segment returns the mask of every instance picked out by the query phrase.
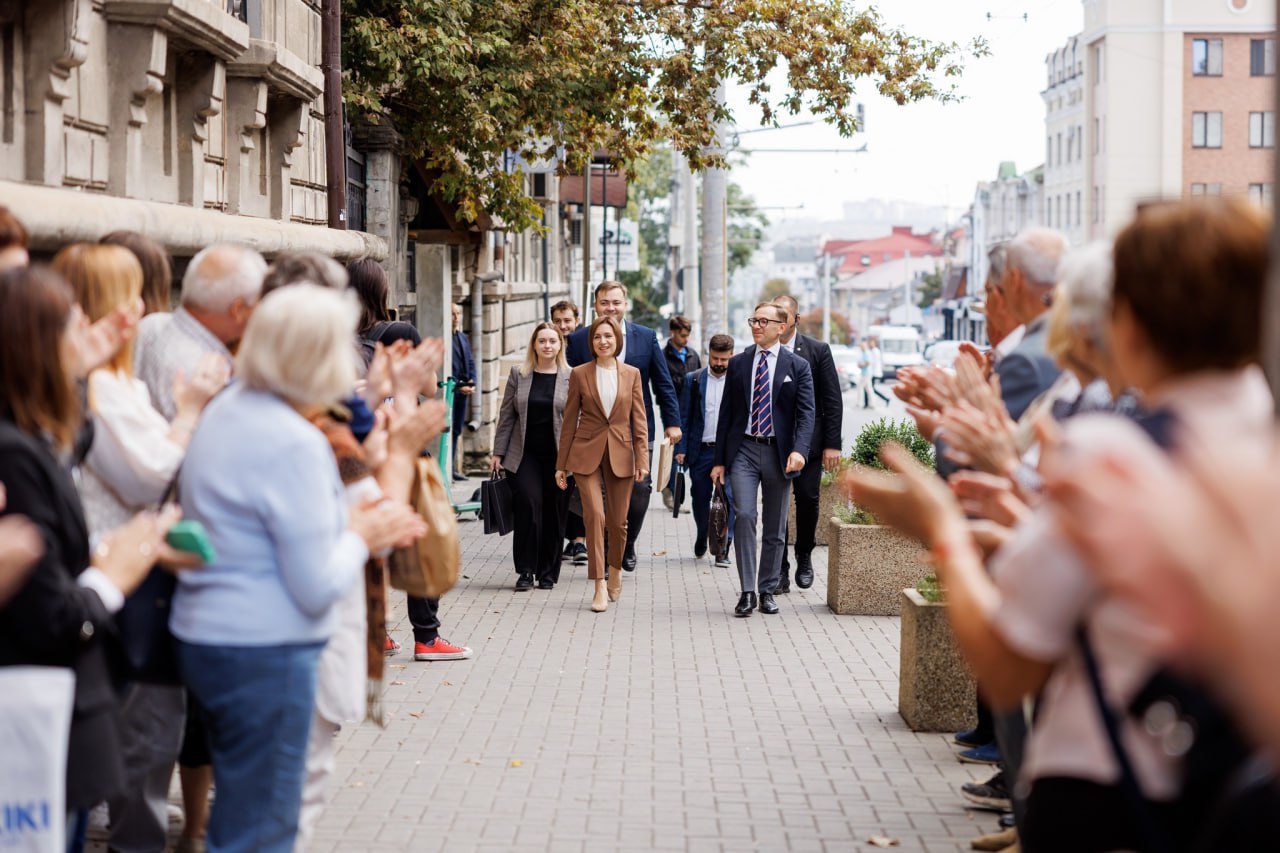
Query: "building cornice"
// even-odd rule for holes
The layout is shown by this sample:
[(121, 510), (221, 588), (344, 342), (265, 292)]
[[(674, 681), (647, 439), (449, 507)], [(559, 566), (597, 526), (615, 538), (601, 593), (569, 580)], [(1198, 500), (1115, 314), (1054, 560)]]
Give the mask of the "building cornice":
[(316, 67), (308, 64), (295, 54), (275, 43), (259, 39), (251, 39), (248, 48), (235, 59), (227, 63), (227, 76), (258, 78), (266, 81), (269, 87), (306, 102), (312, 101), (324, 90), (324, 74)]
[(175, 41), (195, 46), (225, 60), (230, 60), (241, 54), (250, 44), (250, 31), (248, 25), (207, 0), (103, 0), (103, 14), (107, 21), (152, 26), (163, 31)]

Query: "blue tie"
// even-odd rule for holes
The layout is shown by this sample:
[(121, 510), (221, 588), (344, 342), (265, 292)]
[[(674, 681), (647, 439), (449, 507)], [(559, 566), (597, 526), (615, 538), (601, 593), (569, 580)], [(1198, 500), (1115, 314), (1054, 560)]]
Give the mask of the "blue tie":
[(751, 434), (759, 436), (768, 437), (773, 435), (772, 419), (771, 390), (768, 368), (768, 351), (762, 349), (755, 377), (752, 399), (751, 424)]

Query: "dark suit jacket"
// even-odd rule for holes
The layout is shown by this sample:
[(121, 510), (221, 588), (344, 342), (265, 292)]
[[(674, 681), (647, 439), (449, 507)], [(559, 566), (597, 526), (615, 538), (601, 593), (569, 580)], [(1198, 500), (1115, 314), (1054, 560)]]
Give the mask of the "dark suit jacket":
[(469, 339), (465, 332), (455, 331), (452, 338), (452, 376), (461, 384), (476, 380), (476, 371)]
[(685, 380), (701, 370), (702, 366), (699, 354), (692, 347), (686, 346), (686, 360), (682, 362), (669, 340), (662, 349), (677, 398), (682, 417), (687, 417), (690, 391), (690, 383)]
[(676, 445), (675, 454), (685, 454), (685, 465), (691, 471), (703, 451), (702, 438), (705, 428), (705, 402), (710, 369), (704, 367), (686, 377), (686, 390), (688, 394), (688, 405), (684, 412), (682, 427), (682, 440)]
[(589, 362), (570, 371), (567, 402), (565, 406), (556, 468), (576, 474), (588, 474), (608, 463), (616, 477), (632, 477), (638, 467), (648, 471), (648, 436), (641, 415), (642, 402), (640, 371), (625, 364), (619, 364), (617, 370), (617, 394), (614, 405), (606, 413), (598, 388), (595, 362)]
[(1029, 325), (1023, 338), (1013, 350), (996, 364), (995, 373), (999, 376), (1002, 399), (1012, 419), (1016, 422), (1032, 402), (1052, 385), (1062, 371), (1045, 350), (1047, 334), (1047, 312), (1036, 319)]
[(802, 334), (796, 334), (794, 353), (809, 362), (815, 389), (815, 431), (807, 459), (820, 459), (823, 449), (843, 450), (843, 394), (829, 345)]
[[(807, 458), (813, 434), (815, 405), (813, 380), (807, 360), (794, 356), (787, 348), (780, 348), (772, 384), (773, 428), (777, 440), (775, 447), (781, 468), (785, 470), (787, 458), (794, 451)], [(753, 345), (730, 359), (724, 395), (720, 407), (714, 461), (715, 465), (731, 466), (745, 438), (751, 411), (752, 393), (757, 348)], [(787, 477), (799, 476), (799, 472), (794, 472)]]
[[(655, 435), (655, 420), (653, 408), (653, 396), (656, 396), (665, 427), (679, 426), (681, 422), (680, 408), (669, 371), (655, 332), (651, 329), (627, 322), (625, 326), (625, 363), (641, 370), (643, 395), (649, 436), (652, 440)], [(589, 326), (584, 326), (571, 333), (567, 341), (566, 356), (571, 368), (593, 361), (588, 339)]]
[(114, 634), (113, 619), (96, 593), (77, 584), (75, 579), (89, 564), (89, 538), (80, 500), (70, 477), (44, 443), (24, 433), (8, 420), (0, 420), (0, 480), (7, 488), (7, 505), (1, 514), (25, 515), (42, 530), (46, 553), (13, 599), (0, 609), (0, 666), (29, 665), (72, 668), (76, 678), (68, 761), (67, 792), (69, 809), (86, 808), (123, 790), (124, 780), (118, 730), (117, 697), (107, 653)]

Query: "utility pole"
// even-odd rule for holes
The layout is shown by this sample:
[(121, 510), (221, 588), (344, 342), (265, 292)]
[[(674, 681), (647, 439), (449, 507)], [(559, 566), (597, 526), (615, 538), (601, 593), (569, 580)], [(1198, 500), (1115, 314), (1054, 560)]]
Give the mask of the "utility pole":
[(822, 340), (829, 344), (831, 336), (831, 323), (830, 319), (831, 309), (831, 277), (830, 272), (831, 258), (830, 254), (823, 253), (821, 266), (822, 274), (821, 286), (823, 319), (822, 324)]
[(327, 203), (328, 227), (344, 230), (348, 227), (346, 209), (347, 176), (346, 169), (347, 157), (341, 83), (341, 15), (340, 0), (324, 0), (322, 11), (322, 60), (325, 85), (323, 99), (325, 126)]
[[(727, 245), (726, 234), (728, 173), (726, 169), (712, 168), (704, 171), (702, 179), (702, 255), (701, 259), (702, 319), (705, 329), (711, 333), (729, 331), (727, 317)], [(707, 153), (724, 154), (723, 142), (727, 129), (723, 122), (717, 125), (715, 142)], [(725, 90), (722, 82), (717, 88), (715, 96), (718, 104), (725, 104)]]
[(693, 328), (691, 338), (705, 344), (711, 335), (726, 330), (721, 327), (704, 326), (699, 264), (697, 220), (698, 216), (697, 199), (697, 184), (686, 159), (681, 155), (679, 176), (684, 200), (680, 223), (683, 233), (680, 257), (683, 292), (683, 309)]

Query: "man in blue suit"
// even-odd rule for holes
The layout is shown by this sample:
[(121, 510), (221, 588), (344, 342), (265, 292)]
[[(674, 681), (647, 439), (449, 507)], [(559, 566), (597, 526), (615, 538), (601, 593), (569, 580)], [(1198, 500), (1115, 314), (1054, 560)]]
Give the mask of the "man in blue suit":
[[(685, 420), (682, 440), (676, 448), (675, 461), (687, 466), (691, 480), (691, 506), (696, 532), (694, 555), (700, 559), (706, 554), (708, 543), (710, 505), (713, 489), (710, 474), (713, 462), (720, 407), (724, 397), (724, 391), (729, 362), (733, 354), (735, 343), (731, 335), (717, 334), (710, 338), (708, 350), (708, 365), (686, 378), (688, 405), (684, 412)], [(730, 507), (728, 523), (731, 543), (734, 515)], [(723, 562), (716, 556), (717, 567), (728, 567), (727, 557)]]
[[(676, 446), (682, 437), (680, 409), (672, 380), (656, 334), (652, 329), (625, 322), (628, 305), (627, 293), (624, 285), (617, 281), (603, 281), (595, 288), (594, 305), (597, 316), (607, 315), (613, 317), (624, 329), (621, 360), (640, 370), (650, 439), (655, 436), (654, 396), (660, 408), (667, 438)], [(637, 563), (635, 545), (643, 525), (652, 489), (651, 476), (647, 476), (634, 485), (627, 520), (627, 538), (622, 567), (628, 571), (634, 571)], [(566, 356), (570, 366), (576, 367), (591, 360), (587, 326), (572, 333), (567, 340)]]
[(458, 470), (457, 463), (461, 448), (463, 427), (467, 419), (470, 398), (476, 388), (476, 372), (471, 348), (467, 334), (462, 329), (462, 306), (454, 302), (451, 307), (452, 313), (452, 378), (457, 382), (454, 393), (451, 428), (453, 481), (457, 482), (466, 481), (466, 477)]
[[(749, 321), (755, 344), (730, 360), (723, 400), (720, 407), (711, 481), (723, 483), (728, 473), (735, 513), (735, 551), (741, 583), (741, 595), (734, 612), (739, 617), (749, 617), (758, 604), (762, 614), (776, 614), (779, 609), (774, 597), (780, 578), (792, 479), (798, 477), (806, 465), (815, 424), (814, 384), (809, 363), (780, 344), (780, 337), (787, 320), (786, 310), (771, 302), (758, 303)], [(761, 546), (757, 564), (757, 495), (763, 496)]]

